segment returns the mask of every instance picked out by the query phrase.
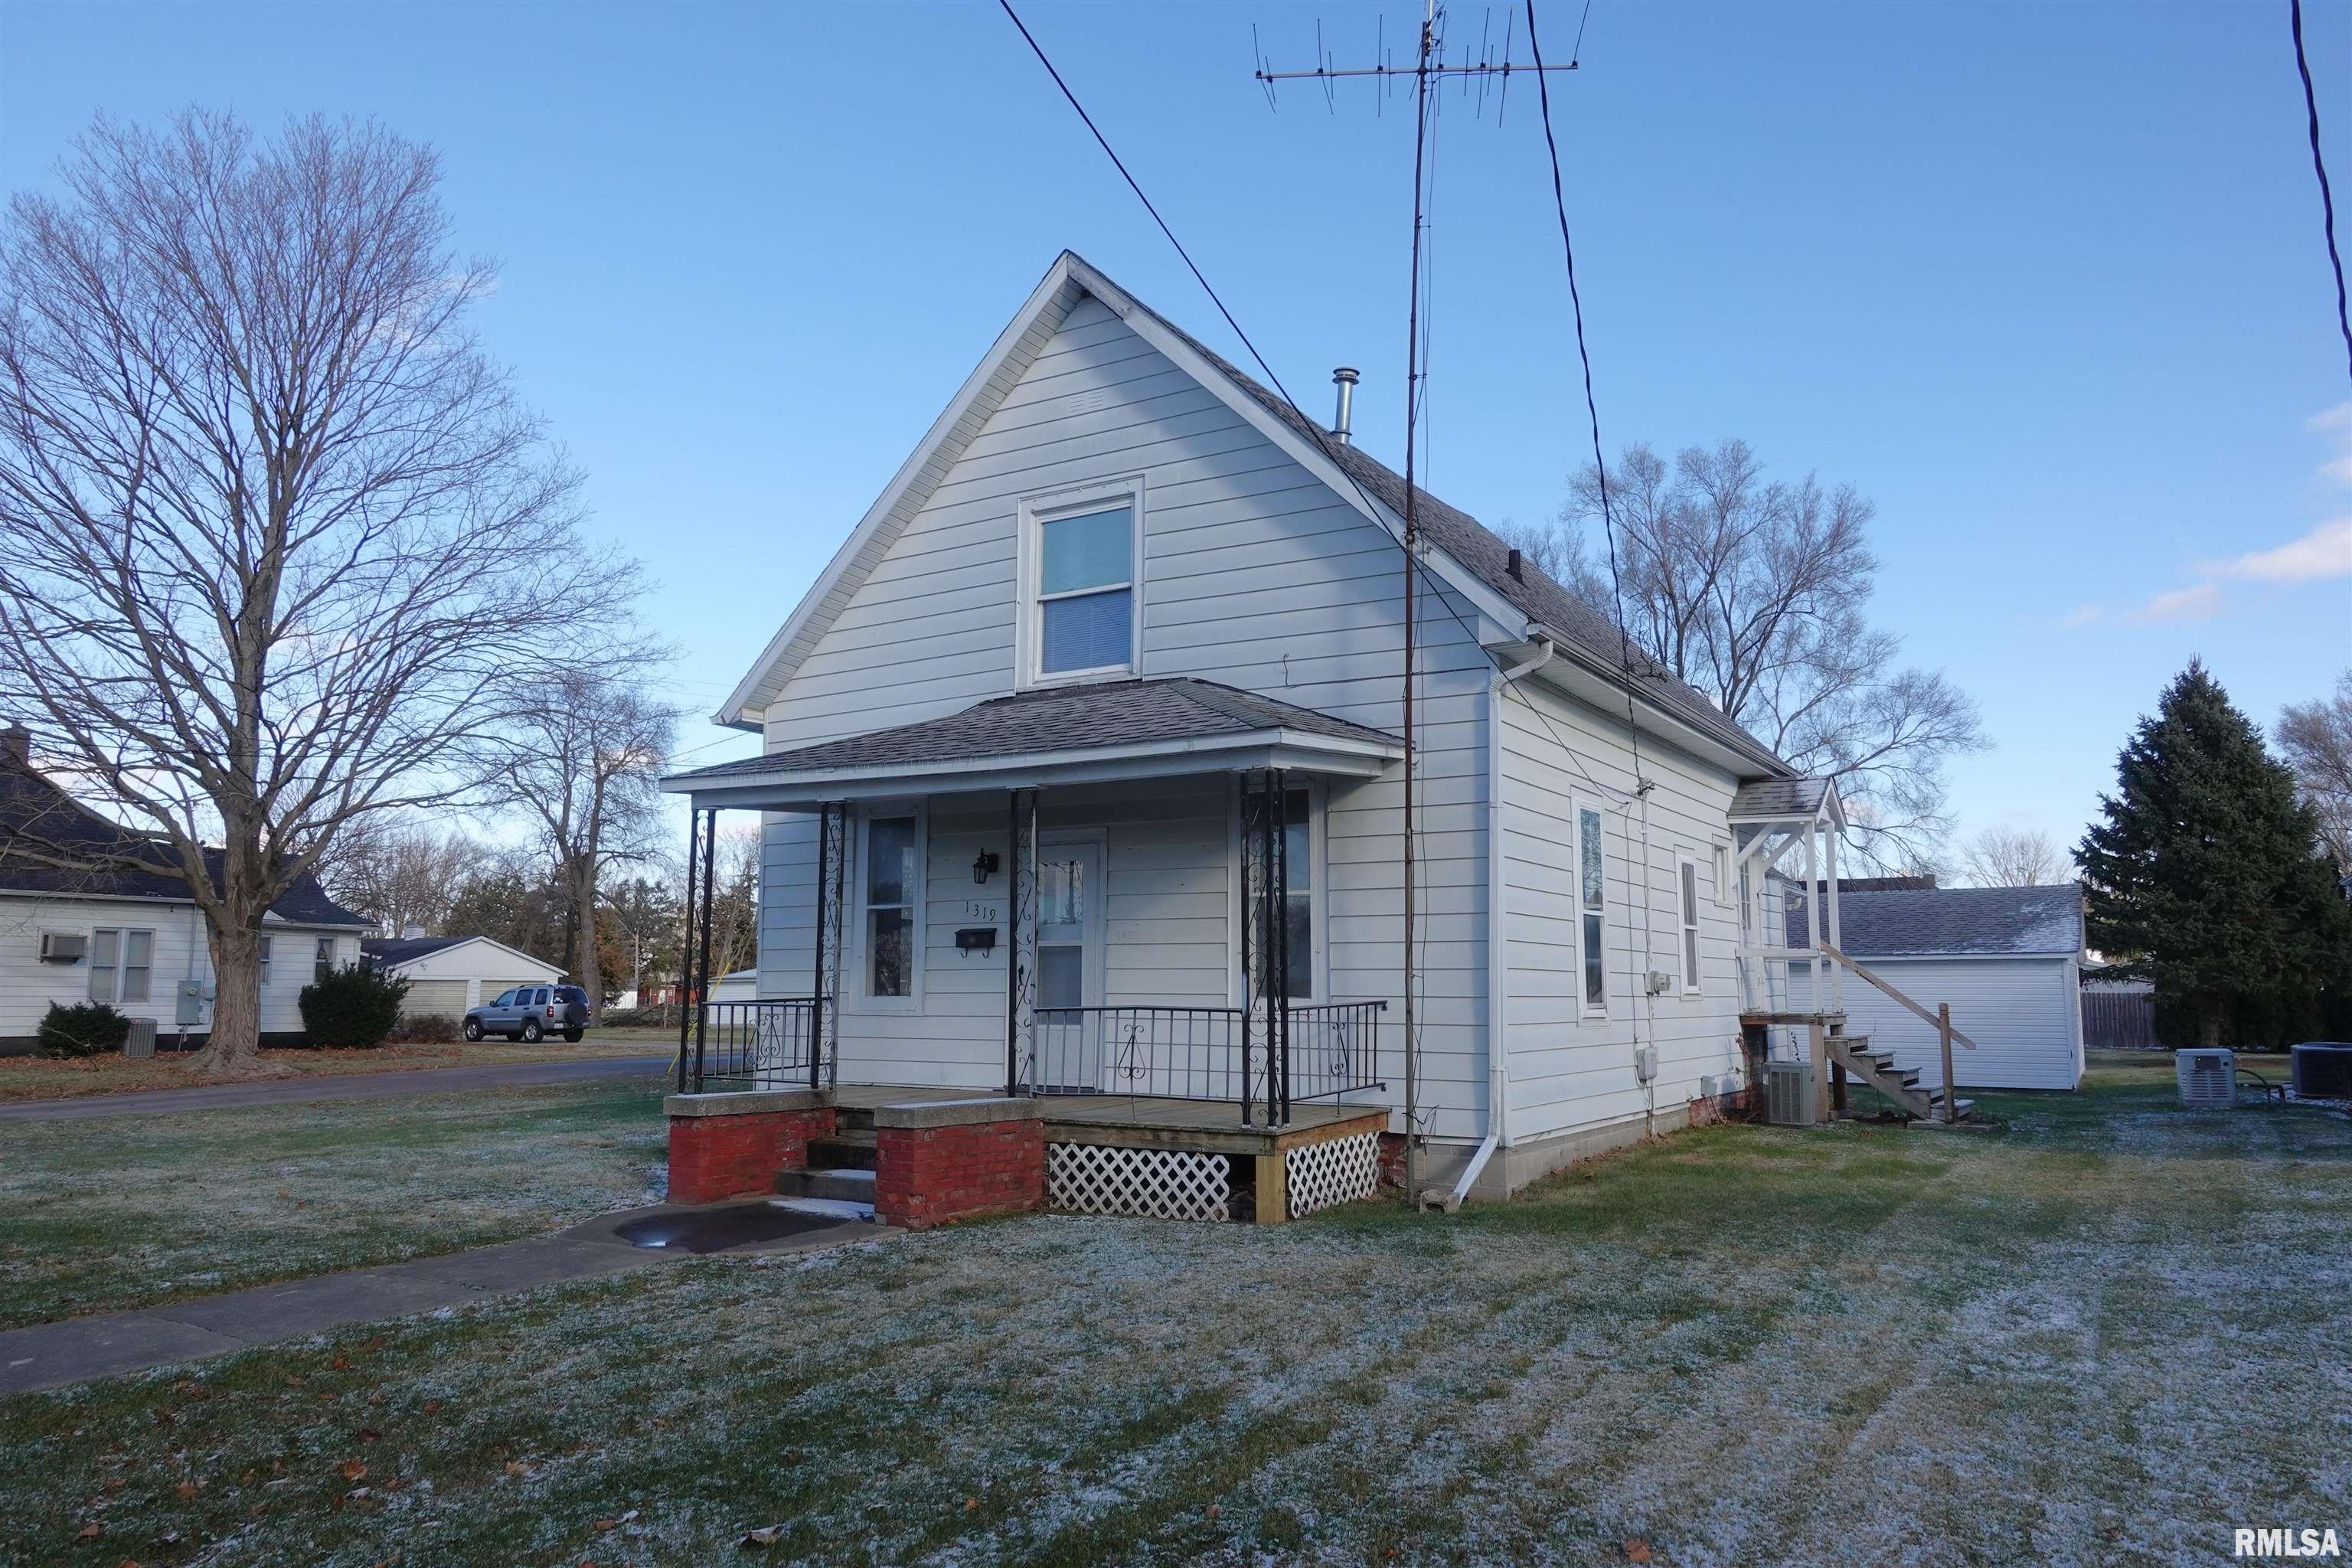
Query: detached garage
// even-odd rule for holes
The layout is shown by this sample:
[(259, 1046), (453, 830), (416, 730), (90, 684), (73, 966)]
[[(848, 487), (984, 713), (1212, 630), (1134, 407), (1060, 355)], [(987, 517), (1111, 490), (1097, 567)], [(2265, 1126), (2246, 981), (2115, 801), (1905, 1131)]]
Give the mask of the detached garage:
[(456, 1019), (470, 1008), (514, 986), (551, 984), (563, 977), (560, 967), (482, 936), (415, 936), (397, 939), (369, 939), (361, 944), (365, 960), (379, 972), (411, 983), (402, 1008), (404, 1016), (442, 1015)]
[[(2074, 1089), (2080, 1086), (2084, 1062), (2078, 984), (2084, 948), (2081, 889), (2070, 883), (2052, 887), (1935, 889), (1871, 891), (1840, 889), (1843, 952), (1929, 1009), (1948, 1003), (1954, 1027), (1976, 1041), (1976, 1050), (1955, 1049), (1954, 1072), (1962, 1088)], [(1937, 1030), (1878, 990), (1849, 974), (1844, 986), (1848, 1032), (1895, 1051), (1899, 1067), (1920, 1071), (1923, 1085), (1941, 1086), (1942, 1071)], [(1792, 900), (1790, 945), (1804, 946), (1802, 899)], [(1801, 995), (1806, 983), (1799, 972), (1791, 986)]]

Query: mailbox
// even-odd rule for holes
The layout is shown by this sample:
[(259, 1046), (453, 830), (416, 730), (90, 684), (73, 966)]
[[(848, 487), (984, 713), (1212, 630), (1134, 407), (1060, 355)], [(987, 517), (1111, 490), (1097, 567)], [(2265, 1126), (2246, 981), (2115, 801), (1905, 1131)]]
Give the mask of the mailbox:
[(956, 944), (960, 952), (986, 953), (992, 952), (996, 939), (996, 928), (992, 927), (958, 929), (956, 932)]

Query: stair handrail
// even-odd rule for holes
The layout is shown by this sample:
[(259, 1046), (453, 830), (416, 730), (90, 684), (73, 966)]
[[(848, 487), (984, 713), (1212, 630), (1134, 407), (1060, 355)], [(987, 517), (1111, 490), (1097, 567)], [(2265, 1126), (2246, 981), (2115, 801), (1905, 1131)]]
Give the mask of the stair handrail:
[(1949, 1028), (1950, 1038), (1969, 1049), (1977, 1049), (1976, 1044), (1958, 1029), (1948, 1026), (1948, 1017), (1943, 1019), (1903, 993), (1889, 982), (1844, 953), (1825, 939), (1817, 944), (1823, 953), (1908, 1009), (1929, 1026)]

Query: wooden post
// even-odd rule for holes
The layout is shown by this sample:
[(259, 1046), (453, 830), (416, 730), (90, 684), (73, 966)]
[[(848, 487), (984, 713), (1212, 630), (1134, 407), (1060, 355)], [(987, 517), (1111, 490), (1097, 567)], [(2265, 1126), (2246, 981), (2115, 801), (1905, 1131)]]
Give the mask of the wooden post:
[(1255, 1221), (1260, 1224), (1280, 1224), (1287, 1221), (1286, 1157), (1279, 1151), (1255, 1156)]
[(1814, 1105), (1816, 1124), (1825, 1124), (1829, 1119), (1827, 1056), (1824, 1045), (1825, 1036), (1823, 1026), (1817, 1012), (1808, 1026), (1811, 1063), (1814, 1077)]
[(1948, 1126), (1957, 1121), (1957, 1090), (1953, 1077), (1954, 1072), (1952, 1050), (1953, 1037), (1948, 1003), (1938, 1003), (1937, 1016), (1945, 1099), (1944, 1120)]

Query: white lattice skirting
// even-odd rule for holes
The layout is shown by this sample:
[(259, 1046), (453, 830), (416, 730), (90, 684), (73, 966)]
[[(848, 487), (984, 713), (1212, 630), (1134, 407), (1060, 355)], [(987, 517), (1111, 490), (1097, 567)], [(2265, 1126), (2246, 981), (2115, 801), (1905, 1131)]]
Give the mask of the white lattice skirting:
[(1379, 1140), (1377, 1131), (1368, 1131), (1290, 1149), (1285, 1155), (1289, 1217), (1299, 1218), (1338, 1205), (1374, 1195), (1378, 1181)]
[(1231, 1197), (1228, 1163), (1224, 1155), (1056, 1142), (1047, 1144), (1048, 1200), (1052, 1208), (1082, 1214), (1141, 1216), (1212, 1222), (1227, 1220)]

